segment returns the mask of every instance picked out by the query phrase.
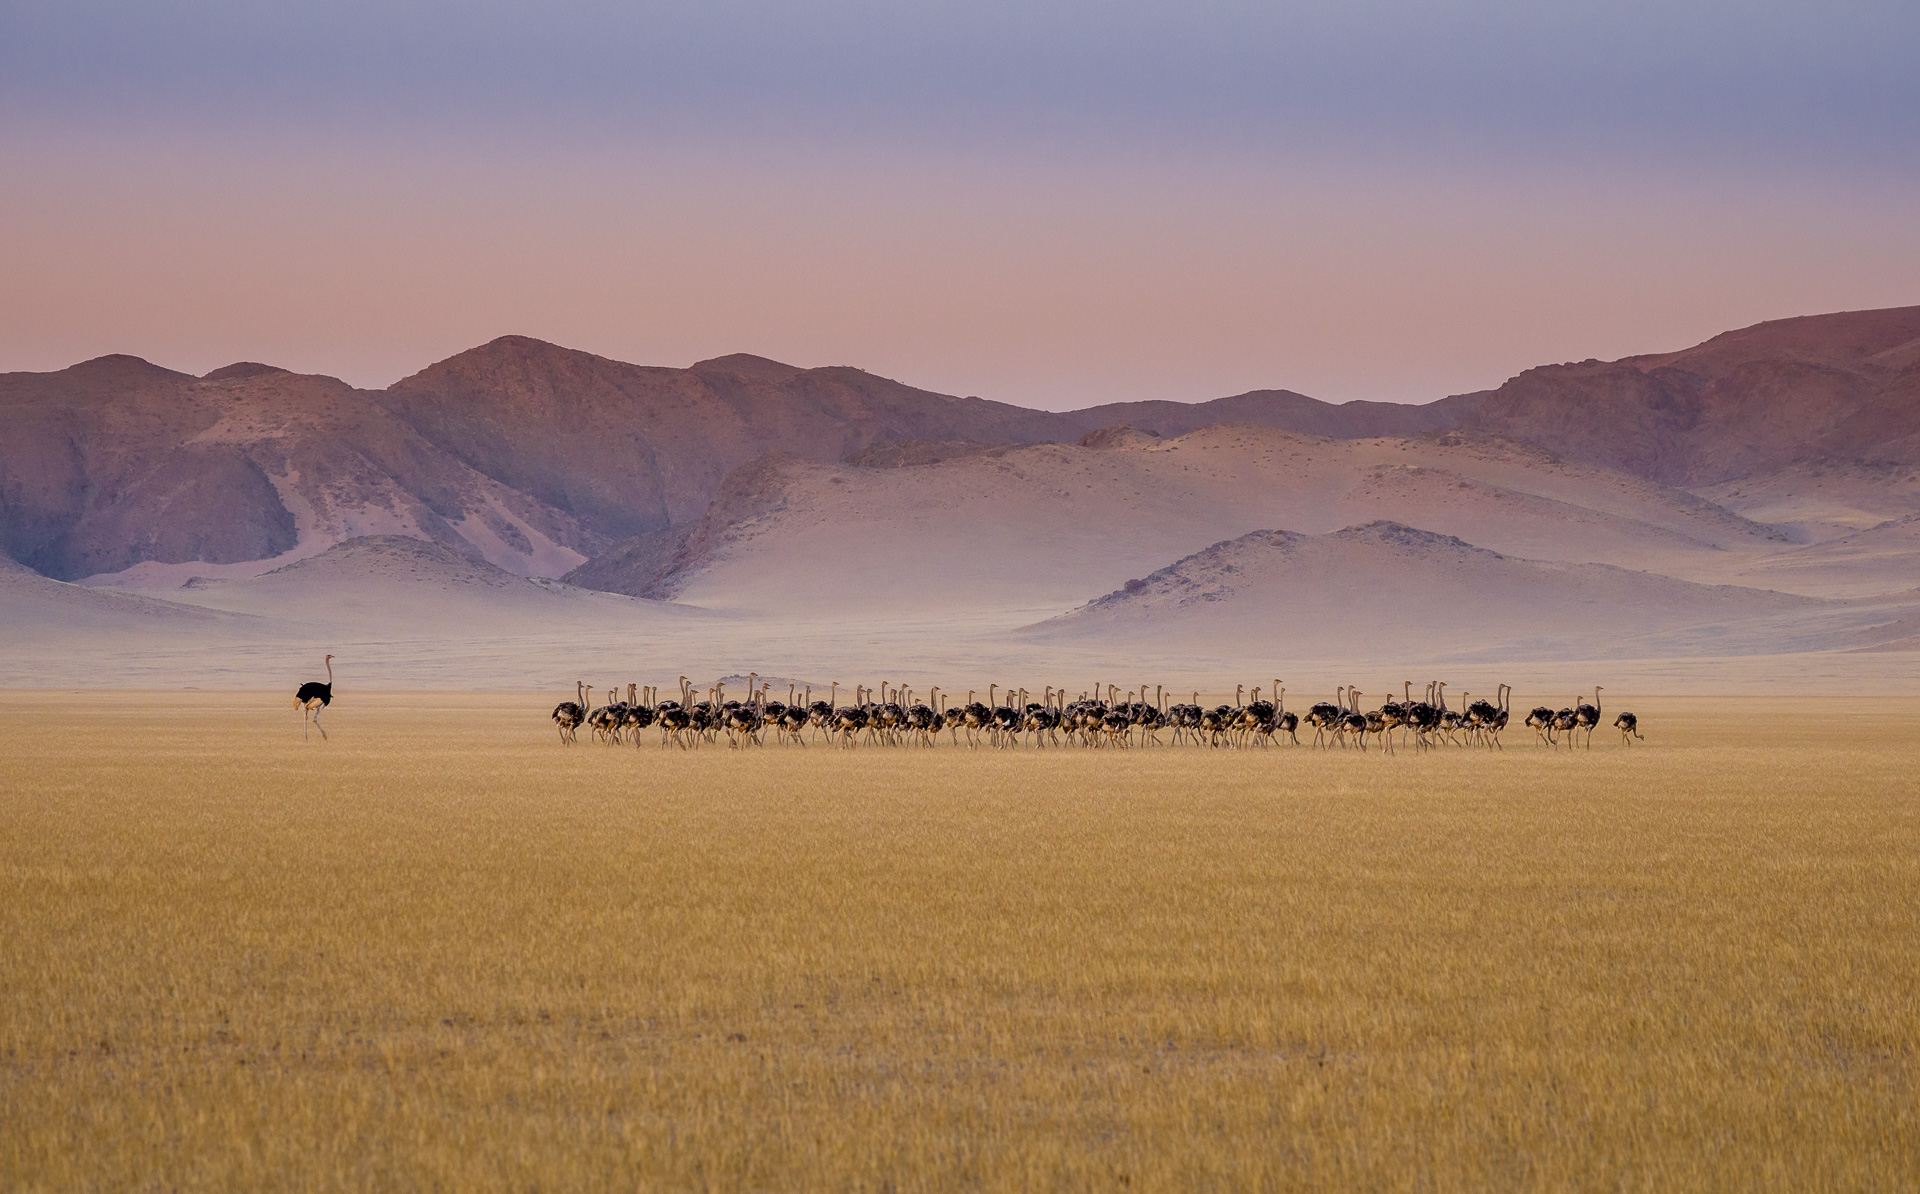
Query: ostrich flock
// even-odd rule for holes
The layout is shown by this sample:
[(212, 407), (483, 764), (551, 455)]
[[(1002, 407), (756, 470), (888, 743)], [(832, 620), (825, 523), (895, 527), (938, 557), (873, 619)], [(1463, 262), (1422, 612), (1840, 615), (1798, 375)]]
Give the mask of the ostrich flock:
[[(785, 701), (776, 700), (756, 674), (748, 676), (746, 699), (729, 699), (721, 682), (698, 694), (685, 676), (680, 677), (677, 698), (659, 699), (659, 689), (630, 685), (597, 690), (577, 682), (575, 700), (560, 702), (551, 713), (562, 743), (573, 744), (584, 726), (599, 743), (644, 745), (657, 729), (660, 745), (688, 749), (725, 739), (733, 749), (764, 745), (770, 733), (778, 744), (800, 746), (822, 741), (848, 748), (866, 745), (934, 747), (943, 732), (955, 746), (1116, 748), (1189, 745), (1227, 748), (1270, 745), (1278, 739), (1299, 747), (1302, 727), (1311, 730), (1314, 746), (1394, 751), (1396, 741), (1422, 751), (1445, 745), (1502, 749), (1501, 734), (1509, 726), (1511, 687), (1502, 683), (1493, 701), (1461, 694), (1461, 708), (1449, 706), (1445, 682), (1432, 681), (1418, 700), (1406, 681), (1401, 697), (1365, 711), (1358, 688), (1339, 686), (1334, 701), (1313, 703), (1303, 716), (1286, 710), (1284, 686), (1237, 688), (1234, 703), (1205, 708), (1194, 693), (1191, 703), (1173, 703), (1164, 688), (1130, 690), (1099, 684), (1071, 699), (1065, 689), (1045, 688), (1035, 700), (1028, 690), (990, 685), (983, 702), (975, 690), (959, 703), (936, 687), (919, 696), (910, 687), (855, 686), (851, 703), (839, 703), (837, 681), (823, 700), (792, 685)], [(1591, 746), (1592, 733), (1602, 722), (1601, 687), (1595, 686), (1590, 702), (1583, 693), (1565, 708), (1537, 707), (1524, 720), (1544, 746)], [(1640, 737), (1634, 714), (1622, 711), (1612, 723), (1628, 745)], [(594, 705), (593, 693), (604, 692), (606, 703)]]

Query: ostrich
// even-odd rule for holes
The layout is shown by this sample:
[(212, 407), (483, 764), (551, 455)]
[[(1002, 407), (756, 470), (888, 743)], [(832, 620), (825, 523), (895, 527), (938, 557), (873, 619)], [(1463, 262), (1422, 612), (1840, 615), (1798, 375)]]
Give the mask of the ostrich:
[(1227, 740), (1226, 736), (1234, 717), (1234, 710), (1229, 706), (1223, 704), (1209, 711), (1204, 711), (1200, 714), (1198, 728), (1205, 737), (1208, 746), (1217, 747)]
[(862, 704), (856, 704), (837, 710), (831, 726), (832, 730), (840, 735), (842, 747), (852, 749), (860, 732), (869, 725), (868, 711)]
[[(908, 698), (909, 702), (904, 711), (904, 723), (910, 742), (930, 748), (933, 744), (932, 737), (938, 720), (934, 707), (924, 702), (912, 702), (910, 692)], [(930, 698), (937, 699), (937, 689), (930, 689)]]
[(1501, 682), (1498, 688), (1497, 712), (1490, 729), (1494, 745), (1504, 751), (1499, 735), (1507, 727), (1510, 717), (1510, 700), (1512, 692), (1512, 686)]
[(295, 695), (296, 707), (303, 712), (303, 740), (307, 737), (306, 723), (310, 720), (313, 727), (320, 728), (324, 741), (328, 736), (320, 721), (320, 713), (330, 704), (332, 693), (331, 654), (327, 654), (324, 660), (328, 677), (325, 683), (312, 681), (301, 684)]
[[(664, 701), (658, 712), (657, 721), (663, 731), (662, 748), (671, 744), (680, 746), (683, 750), (691, 748), (687, 733), (693, 728), (693, 716), (687, 703), (684, 699), (680, 702)], [(683, 680), (683, 698), (689, 695)]]
[[(1497, 702), (1482, 699), (1468, 702), (1466, 716), (1470, 740), (1483, 739), (1498, 716)], [(1489, 739), (1487, 743), (1490, 750), (1493, 744)]]
[(766, 721), (754, 703), (742, 704), (730, 701), (723, 713), (722, 722), (729, 739), (729, 749), (738, 749), (742, 744), (754, 746), (762, 745), (760, 734)]
[[(1579, 723), (1576, 710), (1571, 707), (1563, 708), (1553, 715), (1552, 728), (1556, 733), (1563, 734), (1571, 751), (1573, 744), (1572, 733)], [(1579, 699), (1577, 695), (1574, 702), (1579, 703)]]
[(1392, 731), (1399, 724), (1395, 714), (1387, 711), (1392, 702), (1388, 702), (1387, 706), (1363, 714), (1363, 734), (1374, 734), (1380, 739), (1383, 751), (1389, 755), (1393, 754)]
[(1590, 750), (1592, 733), (1597, 726), (1601, 716), (1600, 696), (1601, 686), (1596, 686), (1594, 692), (1594, 703), (1590, 705), (1576, 699), (1575, 714), (1575, 721), (1577, 728), (1585, 730), (1585, 747)]
[(1326, 745), (1331, 734), (1337, 738), (1337, 728), (1344, 714), (1345, 686), (1337, 686), (1335, 703), (1319, 702), (1311, 706), (1306, 721), (1315, 727), (1315, 746)]
[(1198, 693), (1194, 691), (1191, 704), (1174, 703), (1169, 710), (1170, 721), (1173, 729), (1172, 744), (1178, 746), (1190, 737), (1196, 737), (1199, 713), (1198, 704)]
[(1158, 732), (1165, 723), (1165, 715), (1160, 706), (1161, 695), (1157, 686), (1154, 702), (1147, 702), (1145, 686), (1143, 682), (1139, 688), (1140, 700), (1130, 707), (1129, 713), (1132, 723), (1140, 732), (1140, 743), (1142, 747), (1159, 745)]
[(1556, 717), (1555, 711), (1549, 706), (1536, 706), (1526, 719), (1524, 724), (1535, 729), (1541, 744), (1551, 747), (1555, 745), (1553, 734)]
[(1336, 732), (1342, 736), (1355, 735), (1354, 740), (1362, 750), (1366, 749), (1364, 736), (1368, 728), (1368, 718), (1360, 710), (1359, 698), (1362, 694), (1357, 688), (1347, 686), (1347, 698), (1350, 708), (1341, 716)]
[[(606, 690), (608, 704), (590, 710), (587, 716), (587, 723), (592, 729), (596, 739), (612, 744), (618, 741), (618, 729), (625, 712), (624, 706), (617, 702), (618, 687), (610, 687)], [(589, 694), (594, 689), (588, 689)]]
[(1428, 682), (1425, 699), (1419, 702), (1413, 702), (1409, 699), (1406, 706), (1408, 722), (1411, 727), (1416, 750), (1432, 749), (1433, 744), (1429, 736), (1441, 727), (1442, 713), (1433, 701), (1437, 682)]
[(1249, 741), (1256, 741), (1263, 747), (1267, 746), (1274, 730), (1277, 711), (1273, 702), (1261, 699), (1261, 687), (1251, 688), (1249, 703), (1240, 712), (1237, 723), (1242, 746)]
[[(976, 690), (969, 690), (967, 705), (962, 709), (960, 722), (956, 728), (955, 739), (957, 745), (959, 729), (964, 729), (968, 747), (977, 749), (980, 730), (991, 728), (992, 710), (989, 704), (983, 704), (974, 699), (976, 695)], [(991, 702), (998, 686), (990, 686), (989, 701)]]
[(641, 731), (655, 724), (659, 714), (655, 703), (654, 690), (650, 687), (645, 689), (636, 697), (634, 687), (630, 684), (628, 706), (625, 719), (625, 723), (633, 728), (633, 742), (637, 749), (642, 743)]
[(1385, 728), (1374, 732), (1390, 735), (1393, 729), (1406, 726), (1406, 708), (1410, 701), (1410, 681), (1405, 681), (1402, 701), (1392, 701), (1390, 688), (1388, 694), (1388, 698), (1379, 709), (1372, 712), (1379, 715), (1379, 720), (1389, 723)]
[[(822, 732), (831, 737), (833, 722), (837, 705), (837, 695), (838, 681), (831, 681), (829, 697), (826, 701), (810, 701), (808, 705), (809, 736), (816, 739)], [(809, 686), (808, 693), (809, 698), (811, 690)]]
[(1637, 729), (1637, 717), (1632, 713), (1623, 711), (1617, 716), (1613, 725), (1622, 731), (1623, 745), (1631, 746), (1634, 739), (1642, 738)]
[(995, 686), (990, 685), (989, 705), (991, 710), (989, 728), (989, 744), (999, 747), (1016, 747), (1022, 717), (1019, 708), (1019, 691), (1009, 686), (1004, 704), (995, 704), (993, 694)]
[(1456, 745), (1461, 745), (1454, 736), (1467, 725), (1467, 719), (1464, 713), (1450, 709), (1445, 698), (1446, 681), (1434, 681), (1434, 700), (1438, 716), (1438, 730), (1447, 741)]
[(1479, 734), (1489, 749), (1504, 749), (1498, 736), (1508, 723), (1511, 686), (1501, 682), (1498, 686), (1496, 699), (1491, 702), (1483, 700), (1473, 702), (1469, 707), (1469, 720), (1475, 732)]
[(783, 711), (778, 720), (778, 727), (783, 732), (784, 740), (803, 748), (807, 745), (803, 732), (808, 728), (812, 721), (812, 710), (804, 705), (790, 704)]
[(563, 744), (572, 744), (576, 739), (576, 730), (585, 717), (584, 681), (576, 681), (576, 697), (574, 701), (563, 701), (554, 708), (552, 718), (558, 728), (560, 739)]
[(1294, 747), (1300, 745), (1297, 735), (1297, 730), (1300, 719), (1297, 715), (1287, 711), (1284, 704), (1284, 688), (1276, 678), (1275, 683), (1275, 703), (1276, 711), (1274, 725), (1276, 731), (1286, 733)]

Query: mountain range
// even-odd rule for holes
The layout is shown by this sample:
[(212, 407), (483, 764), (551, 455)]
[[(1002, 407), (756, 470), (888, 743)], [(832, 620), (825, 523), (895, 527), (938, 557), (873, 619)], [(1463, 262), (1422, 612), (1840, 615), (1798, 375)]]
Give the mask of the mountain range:
[[(376, 391), (250, 362), (195, 377), (127, 356), (100, 357), (57, 372), (0, 374), (0, 599), (14, 628), (58, 626), (62, 591), (85, 625), (176, 626), (243, 638), (298, 605), (313, 637), (338, 636), (352, 619), (315, 622), (328, 601), (294, 602), (294, 590), (351, 594), (374, 623), (408, 575), (406, 541), (436, 546), (435, 593), (462, 592), (455, 560), (490, 569), (489, 608), (548, 611), (582, 632), (615, 606), (670, 635), (714, 618), (806, 625), (821, 644), (846, 617), (907, 635), (928, 617), (1002, 643), (1086, 645), (1090, 635), (1177, 641), (1329, 607), (1311, 594), (1359, 584), (1353, 609), (1408, 611), (1375, 646), (1460, 653), (1493, 643), (1533, 653), (1702, 652), (1905, 649), (1920, 552), (1920, 306), (1772, 320), (1676, 352), (1538, 366), (1493, 389), (1420, 404), (1329, 403), (1281, 389), (1196, 402), (1133, 402), (1055, 413), (923, 390), (850, 367), (804, 369), (741, 353), (678, 369), (634, 365), (521, 337), (501, 337)], [(1611, 593), (1609, 617), (1550, 634), (1487, 636), (1488, 618), (1525, 623), (1525, 605), (1560, 608), (1582, 587)], [(1256, 555), (1275, 583), (1213, 585), (1206, 601), (1166, 600), (1166, 577), (1253, 569)], [(1470, 612), (1421, 611), (1423, 590), (1464, 602), (1477, 586), (1488, 596)], [(434, 623), (431, 601), (389, 627), (412, 636)], [(1718, 608), (1741, 627), (1717, 634), (1695, 615)]]

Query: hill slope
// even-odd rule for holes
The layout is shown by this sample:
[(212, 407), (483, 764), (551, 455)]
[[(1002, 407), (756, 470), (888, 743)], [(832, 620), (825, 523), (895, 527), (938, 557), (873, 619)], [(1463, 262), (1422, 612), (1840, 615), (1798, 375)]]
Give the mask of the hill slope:
[(1329, 440), (1262, 428), (1215, 426), (1170, 440), (1118, 437), (1114, 448), (1037, 445), (947, 459), (926, 466), (872, 469), (769, 458), (739, 473), (666, 570), (641, 592), (711, 608), (801, 616), (815, 606), (868, 616), (961, 604), (1010, 610), (1061, 610), (1210, 543), (1277, 523), (1316, 533), (1375, 518), (1412, 519), (1517, 555), (1704, 573), (1762, 559), (1788, 546), (1778, 535), (1678, 490), (1593, 467), (1554, 460), (1537, 449), (1484, 437), (1430, 436), (1407, 440)]
[(1725, 333), (1689, 349), (1671, 353), (1540, 367), (1523, 372), (1483, 398), (1462, 424), (1538, 444), (1558, 454), (1674, 484), (1703, 486), (1768, 473), (1805, 461), (1920, 465), (1920, 310), (1920, 306), (1783, 319)]
[(1225, 642), (1268, 657), (1434, 660), (1508, 660), (1762, 654), (1868, 646), (1911, 633), (1903, 620), (1920, 610), (1920, 593), (1897, 602), (1857, 603), (1827, 601), (1735, 586), (1707, 586), (1610, 566), (1522, 560), (1472, 546), (1462, 540), (1384, 520), (1319, 535), (1264, 530), (1210, 546), (1071, 612), (1020, 631), (1022, 641), (1055, 643), (1099, 641), (1156, 651), (1217, 650)]
[(521, 572), (558, 574), (609, 543), (570, 514), (525, 496), (439, 450), (369, 394), (332, 379), (247, 364), (195, 379), (130, 358), (103, 358), (50, 374), (9, 374), (0, 379), (0, 549), (49, 576), (75, 579), (140, 569), (122, 580), (145, 587), (172, 588), (192, 574), (246, 575), (362, 534), (395, 533), (461, 546)]

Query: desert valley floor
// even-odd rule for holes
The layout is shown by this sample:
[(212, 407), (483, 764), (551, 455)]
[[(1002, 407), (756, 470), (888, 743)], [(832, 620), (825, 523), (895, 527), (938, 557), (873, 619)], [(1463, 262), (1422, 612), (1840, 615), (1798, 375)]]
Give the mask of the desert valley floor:
[(642, 749), (557, 743), (542, 694), (356, 694), (336, 702), (331, 740), (306, 739), (283, 693), (0, 693), (0, 941), (0, 1187), (55, 1190), (170, 1188), (1358, 1189), (1396, 1190), (1903, 1189), (1920, 1176), (1920, 787), (1920, 714), (1898, 702), (1864, 717), (1848, 698), (1670, 698), (1639, 701), (1646, 742), (1552, 752), (1512, 734), (1506, 751), (1134, 750)]

